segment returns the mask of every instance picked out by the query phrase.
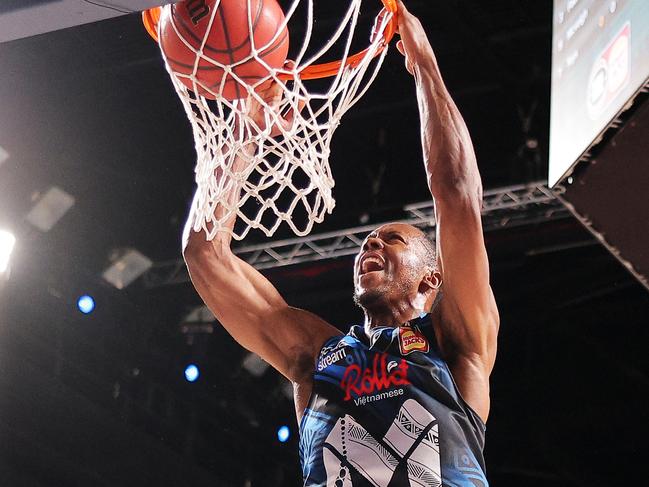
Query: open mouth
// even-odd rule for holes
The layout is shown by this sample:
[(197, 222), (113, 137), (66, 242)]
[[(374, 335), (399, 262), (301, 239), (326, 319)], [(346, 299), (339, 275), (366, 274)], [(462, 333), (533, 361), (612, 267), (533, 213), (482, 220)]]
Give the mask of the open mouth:
[(362, 275), (371, 272), (380, 271), (384, 269), (385, 265), (385, 261), (379, 256), (375, 254), (368, 254), (362, 258), (359, 270), (359, 274)]

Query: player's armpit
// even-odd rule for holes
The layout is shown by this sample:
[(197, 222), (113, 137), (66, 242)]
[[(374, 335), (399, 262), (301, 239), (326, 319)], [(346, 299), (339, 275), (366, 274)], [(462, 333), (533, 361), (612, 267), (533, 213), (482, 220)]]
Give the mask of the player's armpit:
[(291, 381), (299, 382), (312, 372), (311, 368), (321, 345), (330, 337), (341, 332), (312, 313), (289, 306), (270, 282), (254, 268), (234, 255), (227, 246), (219, 246), (218, 237), (215, 242), (206, 242), (202, 234), (192, 234), (184, 251), (184, 255), (192, 281), (199, 294), (218, 320), (239, 344), (260, 356)]

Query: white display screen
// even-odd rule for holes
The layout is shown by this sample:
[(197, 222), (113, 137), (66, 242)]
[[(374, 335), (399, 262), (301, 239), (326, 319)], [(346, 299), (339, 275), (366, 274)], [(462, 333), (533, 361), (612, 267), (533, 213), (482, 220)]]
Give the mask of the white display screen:
[(649, 0), (554, 0), (553, 25), (553, 44), (549, 169), (549, 185), (553, 185), (565, 175), (633, 95), (649, 79)]

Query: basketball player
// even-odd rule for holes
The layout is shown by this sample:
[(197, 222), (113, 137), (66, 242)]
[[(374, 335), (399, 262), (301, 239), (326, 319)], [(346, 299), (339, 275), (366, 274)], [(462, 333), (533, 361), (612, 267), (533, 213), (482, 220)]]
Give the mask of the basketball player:
[[(242, 346), (263, 358), (293, 383), (296, 412), (300, 427), (300, 453), (305, 486), (487, 486), (483, 452), (485, 425), (489, 412), (489, 376), (494, 364), (499, 317), (489, 281), (489, 270), (481, 226), (481, 182), (468, 129), (445, 87), (432, 49), (420, 23), (399, 1), (399, 51), (404, 55), (406, 67), (415, 79), (420, 115), (423, 152), (428, 185), (436, 203), (437, 249), (418, 228), (404, 224), (386, 224), (367, 236), (356, 258), (354, 270), (355, 299), (366, 315), (363, 326), (353, 326), (346, 335), (311, 312), (289, 306), (269, 281), (231, 252), (229, 235), (220, 232), (212, 241), (192, 231), (193, 211), (184, 234), (184, 256), (196, 289), (220, 322)], [(262, 108), (251, 104), (252, 115)], [(279, 90), (266, 95), (271, 101)]]

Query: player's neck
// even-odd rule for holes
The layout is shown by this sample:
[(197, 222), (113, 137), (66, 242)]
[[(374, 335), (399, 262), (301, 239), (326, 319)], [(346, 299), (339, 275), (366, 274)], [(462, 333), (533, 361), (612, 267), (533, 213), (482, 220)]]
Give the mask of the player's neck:
[(396, 307), (394, 306), (381, 309), (365, 310), (365, 322), (364, 327), (366, 332), (370, 332), (374, 328), (382, 326), (387, 326), (396, 327), (404, 324), (420, 316), (424, 309), (418, 309), (412, 306)]
[(436, 294), (431, 293), (423, 294), (418, 292), (417, 295), (407, 299), (396, 302), (378, 302), (364, 309), (365, 315), (365, 321), (364, 328), (367, 334), (375, 327), (386, 326), (398, 327), (420, 316), (421, 314), (430, 310)]

